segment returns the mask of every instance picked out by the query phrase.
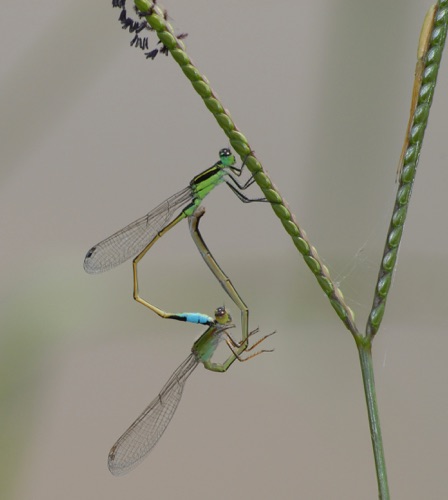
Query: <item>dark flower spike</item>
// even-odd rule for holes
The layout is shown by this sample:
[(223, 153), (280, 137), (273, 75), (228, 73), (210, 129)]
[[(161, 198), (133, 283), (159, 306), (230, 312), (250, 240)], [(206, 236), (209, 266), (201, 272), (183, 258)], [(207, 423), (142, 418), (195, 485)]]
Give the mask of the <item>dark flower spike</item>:
[(120, 14), (119, 19), (119, 20), (122, 25), (125, 21), (126, 22), (127, 17), (126, 16), (126, 10), (123, 8)]
[(148, 42), (148, 38), (146, 37), (140, 37), (136, 34), (133, 39), (130, 43), (131, 46), (134, 46), (134, 44), (136, 48), (140, 48), (142, 50), (147, 50), (149, 47)]
[(145, 53), (145, 55), (146, 59), (150, 59), (154, 60), (159, 51), (158, 49), (155, 49), (147, 53)]
[[(112, 5), (115, 9), (120, 7), (121, 11), (118, 19), (123, 29), (135, 34), (130, 43), (130, 45), (144, 51), (149, 49), (149, 44), (148, 37), (142, 37), (138, 35), (145, 29), (150, 31), (154, 31), (144, 18), (153, 14), (154, 8), (157, 4), (157, 0), (153, 0), (151, 7), (145, 12), (140, 12), (134, 4), (133, 9), (138, 19), (133, 19), (132, 17), (128, 17), (126, 9), (126, 0), (112, 0)], [(146, 59), (154, 59), (159, 52), (168, 56), (169, 52), (168, 48), (162, 44), (162, 48), (156, 48), (148, 52), (145, 52)], [(167, 21), (169, 17), (168, 11), (165, 9), (163, 12), (163, 18)], [(178, 37), (180, 40), (185, 38), (189, 35), (186, 33), (181, 33)], [(157, 44), (161, 44), (160, 40)]]
[(168, 56), (169, 52), (168, 46), (167, 48), (164, 44), (161, 49), (159, 51), (166, 56)]
[(125, 6), (126, 0), (112, 0), (112, 7), (114, 7), (122, 8), (122, 10)]

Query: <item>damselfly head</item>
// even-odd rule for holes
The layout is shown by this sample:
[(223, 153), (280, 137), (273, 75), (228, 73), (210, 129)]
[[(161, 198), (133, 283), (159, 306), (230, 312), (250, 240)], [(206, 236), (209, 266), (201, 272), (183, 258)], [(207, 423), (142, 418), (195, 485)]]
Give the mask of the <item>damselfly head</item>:
[(230, 313), (228, 313), (224, 306), (220, 306), (222, 307), (218, 307), (215, 311), (215, 321), (220, 324), (224, 325), (231, 322), (232, 320)]
[(235, 156), (234, 156), (229, 148), (224, 148), (219, 151), (220, 162), (221, 161), (224, 166), (230, 166), (234, 165), (236, 161)]

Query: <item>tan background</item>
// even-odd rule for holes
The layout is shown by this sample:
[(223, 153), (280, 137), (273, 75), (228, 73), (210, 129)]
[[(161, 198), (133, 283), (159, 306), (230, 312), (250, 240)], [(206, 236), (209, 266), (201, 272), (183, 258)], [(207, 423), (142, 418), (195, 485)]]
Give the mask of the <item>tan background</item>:
[[(153, 63), (129, 47), (130, 35), (121, 30), (109, 1), (40, 2), (32, 5), (3, 0), (0, 21), (1, 182), (0, 187), (1, 255), (0, 336), (0, 497), (17, 500), (261, 498), (370, 499), (378, 498), (356, 347), (268, 206), (244, 206), (223, 186), (207, 199), (202, 233), (250, 307), (252, 326), (279, 333), (268, 341), (276, 351), (220, 375), (198, 368), (187, 385), (178, 413), (157, 448), (138, 469), (122, 479), (112, 477), (106, 467), (107, 452), (117, 437), (157, 393), (170, 374), (185, 357), (201, 328), (161, 320), (131, 301), (131, 264), (94, 278), (82, 270), (83, 256), (90, 246), (141, 215), (184, 186), (197, 173), (212, 164), (227, 141), (172, 59), (159, 56)], [(188, 52), (204, 72), (282, 192), (354, 308), (361, 328), (370, 308), (374, 283), (395, 193), (395, 173), (408, 113), (418, 34), (429, 2), (404, 0), (370, 2), (344, 1), (166, 1), (177, 32), (188, 31)], [(446, 55), (442, 65), (397, 271), (383, 327), (375, 345), (376, 380), (393, 498), (447, 498), (448, 439), (446, 261), (448, 234), (446, 227), (448, 77)], [(196, 310), (210, 314), (217, 305), (230, 302), (201, 261), (189, 239), (186, 223), (180, 225), (152, 249), (144, 267), (146, 296), (169, 311)]]

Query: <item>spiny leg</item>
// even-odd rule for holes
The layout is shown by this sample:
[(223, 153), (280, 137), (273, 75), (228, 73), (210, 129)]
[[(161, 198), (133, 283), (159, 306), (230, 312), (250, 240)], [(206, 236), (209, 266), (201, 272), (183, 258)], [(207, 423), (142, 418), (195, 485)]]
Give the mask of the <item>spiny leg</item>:
[[(241, 191), (245, 190), (251, 186), (255, 181), (253, 173), (250, 177), (245, 183), (241, 184), (239, 183), (238, 179), (229, 173), (228, 174), (228, 179), (232, 181), (233, 185), (227, 180), (225, 182), (229, 187), (241, 201), (245, 203), (256, 202), (265, 202), (269, 201), (264, 197), (260, 198), (251, 199), (245, 196)], [(245, 166), (246, 166), (246, 162), (252, 152), (246, 155), (240, 168), (232, 165), (228, 167), (232, 172), (235, 176), (240, 177)]]
[[(238, 198), (239, 199), (244, 203), (261, 202), (269, 202), (266, 198), (262, 197), (263, 198), (249, 198), (247, 197), (228, 181), (225, 181), (227, 185)], [(232, 178), (234, 177), (229, 176), (230, 179), (235, 182), (236, 181)]]
[(247, 160), (249, 157), (253, 152), (254, 151), (250, 151), (244, 158), (240, 168), (233, 165), (231, 166), (230, 167), (233, 172), (239, 177), (242, 175), (242, 172), (247, 163)]
[[(255, 357), (264, 352), (271, 352), (274, 350), (272, 349), (261, 350), (254, 353), (247, 357), (242, 358), (238, 352), (233, 346), (232, 344), (239, 345), (225, 332), (224, 332), (227, 337), (226, 342), (233, 354), (230, 358), (223, 363), (214, 363), (209, 360), (204, 363), (204, 367), (209, 370), (217, 372), (225, 372), (230, 366), (235, 359), (244, 362)], [(249, 350), (258, 345), (264, 340), (268, 337), (272, 335), (277, 332), (273, 332), (267, 335), (254, 344)], [(252, 335), (258, 332), (258, 328), (254, 330), (248, 335)]]
[[(225, 332), (226, 337), (226, 343), (233, 353), (238, 360), (238, 361), (243, 362), (247, 361), (262, 353), (267, 352), (273, 352), (275, 349), (263, 349), (252, 354), (244, 358), (241, 356), (237, 349), (240, 347), (241, 342), (237, 342), (232, 338), (228, 332)], [(260, 339), (254, 344), (251, 346), (246, 348), (244, 352), (250, 352), (262, 342), (269, 337), (275, 334), (275, 331), (266, 335)], [(249, 337), (259, 332), (259, 327), (249, 333)]]

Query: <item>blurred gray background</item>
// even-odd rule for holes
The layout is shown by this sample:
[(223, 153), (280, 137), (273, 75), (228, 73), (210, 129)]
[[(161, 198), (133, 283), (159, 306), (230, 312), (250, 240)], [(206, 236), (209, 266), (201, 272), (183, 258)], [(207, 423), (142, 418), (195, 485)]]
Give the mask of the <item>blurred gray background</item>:
[[(89, 276), (81, 268), (85, 252), (94, 244), (153, 208), (217, 159), (217, 151), (229, 143), (173, 60), (159, 55), (153, 63), (128, 45), (132, 35), (122, 31), (110, 1), (42, 2), (30, 5), (3, 0), (0, 21), (1, 189), (0, 402), (0, 497), (17, 500), (262, 498), (377, 499), (376, 482), (356, 347), (268, 205), (243, 205), (223, 186), (204, 202), (208, 213), (201, 226), (205, 239), (251, 309), (251, 326), (278, 333), (267, 342), (276, 351), (235, 366), (223, 376), (198, 368), (187, 385), (182, 402), (166, 434), (147, 460), (128, 476), (116, 479), (107, 471), (106, 458), (111, 445), (153, 397), (184, 358), (202, 327), (161, 320), (132, 300), (131, 263), (99, 276)], [(376, 1), (166, 1), (176, 32), (188, 31), (187, 48), (200, 70), (204, 72), (267, 169), (338, 282), (363, 328), (369, 309), (396, 188), (395, 173), (408, 116), (417, 45), (422, 19), (431, 2), (419, 0)], [(448, 65), (444, 55), (395, 279), (381, 332), (374, 345), (377, 387), (391, 491), (394, 498), (447, 498), (448, 434), (446, 272), (448, 240), (446, 228)], [(154, 246), (142, 267), (142, 294), (166, 310), (212, 313), (215, 307), (230, 301), (199, 258), (184, 222)]]

